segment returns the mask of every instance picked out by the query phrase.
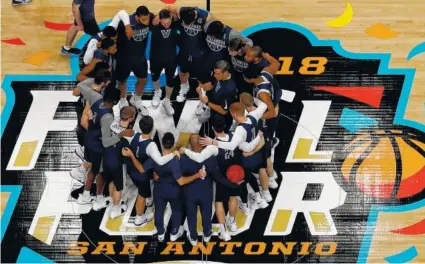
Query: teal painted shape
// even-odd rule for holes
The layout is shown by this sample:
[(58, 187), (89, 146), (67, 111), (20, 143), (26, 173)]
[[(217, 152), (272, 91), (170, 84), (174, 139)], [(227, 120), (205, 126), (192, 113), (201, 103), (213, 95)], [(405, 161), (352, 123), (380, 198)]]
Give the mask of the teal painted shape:
[(21, 185), (1, 185), (0, 188), (0, 192), (9, 192), (10, 194), (9, 198), (6, 204), (3, 214), (1, 218), (1, 241), (2, 241), (9, 223), (15, 207), (17, 203), (22, 187)]
[(16, 263), (56, 263), (51, 260), (30, 249), (26, 247), (22, 247), (17, 260)]
[(373, 119), (354, 110), (348, 108), (344, 108), (339, 119), (339, 125), (347, 130), (351, 132), (354, 132), (360, 129), (376, 125), (379, 123), (374, 119)]

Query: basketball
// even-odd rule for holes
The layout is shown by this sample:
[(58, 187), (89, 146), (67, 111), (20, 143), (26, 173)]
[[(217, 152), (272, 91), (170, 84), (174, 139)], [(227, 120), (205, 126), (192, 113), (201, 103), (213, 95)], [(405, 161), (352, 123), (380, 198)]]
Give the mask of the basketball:
[(370, 134), (362, 135), (358, 137), (348, 144), (345, 149), (347, 155), (341, 167), (342, 175), (346, 181), (356, 185), (362, 192), (371, 197), (385, 200), (392, 199), (401, 199), (411, 197), (419, 193), (425, 189), (425, 144), (418, 137), (413, 134), (403, 132), (398, 130), (384, 131), (379, 130)]
[(238, 165), (233, 165), (229, 167), (226, 173), (227, 178), (233, 183), (237, 183), (243, 180), (244, 176), (244, 171), (242, 167)]

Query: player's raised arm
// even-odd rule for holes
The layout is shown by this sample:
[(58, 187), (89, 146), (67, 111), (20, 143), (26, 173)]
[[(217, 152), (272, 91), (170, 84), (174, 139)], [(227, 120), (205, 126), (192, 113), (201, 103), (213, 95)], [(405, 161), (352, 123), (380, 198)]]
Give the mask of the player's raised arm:
[(246, 132), (242, 127), (238, 126), (235, 130), (231, 141), (229, 142), (224, 142), (216, 140), (214, 140), (208, 137), (205, 137), (200, 139), (200, 143), (203, 145), (214, 145), (218, 146), (218, 148), (229, 150), (235, 150), (240, 144), (246, 140), (247, 133)]
[(218, 150), (217, 146), (210, 145), (205, 148), (200, 152), (195, 152), (191, 150), (184, 148), (182, 148), (185, 154), (191, 159), (198, 163), (202, 163), (203, 162), (212, 156), (217, 156), (218, 154)]
[(129, 14), (124, 10), (120, 10), (113, 18), (109, 25), (110, 26), (115, 27), (113, 28), (117, 29), (120, 22), (123, 22), (124, 26), (130, 25), (130, 21)]
[(269, 54), (264, 52), (262, 55), (264, 59), (266, 59), (270, 64), (269, 66), (263, 69), (263, 71), (268, 72), (271, 76), (275, 75), (278, 70), (279, 70), (281, 65), (279, 61), (275, 58)]
[(276, 116), (276, 110), (271, 98), (270, 94), (266, 92), (259, 92), (258, 94), (258, 98), (264, 103), (265, 103), (267, 107), (267, 111), (264, 112), (263, 117), (263, 118), (267, 120), (268, 119), (275, 118)]
[(147, 146), (146, 151), (147, 155), (153, 159), (157, 164), (161, 166), (167, 163), (173, 159), (176, 156), (174, 152), (163, 156), (159, 151), (157, 146), (155, 142), (152, 142)]

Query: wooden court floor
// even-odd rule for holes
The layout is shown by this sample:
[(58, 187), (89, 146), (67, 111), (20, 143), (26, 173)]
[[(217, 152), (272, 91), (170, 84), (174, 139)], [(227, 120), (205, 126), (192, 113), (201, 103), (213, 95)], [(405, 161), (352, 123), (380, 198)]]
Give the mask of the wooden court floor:
[[(406, 119), (417, 121), (425, 124), (425, 52), (409, 61), (406, 58), (412, 48), (425, 40), (425, 0), (394, 0), (384, 1), (354, 0), (350, 1), (354, 11), (354, 16), (350, 24), (342, 28), (334, 28), (326, 26), (326, 21), (339, 16), (344, 11), (347, 1), (337, 0), (219, 0), (211, 0), (211, 11), (225, 23), (237, 29), (241, 30), (257, 23), (269, 21), (287, 21), (299, 24), (309, 29), (321, 39), (339, 39), (346, 50), (353, 52), (383, 52), (392, 54), (390, 67), (399, 68), (416, 68), (416, 73), (405, 116)], [(70, 74), (69, 58), (59, 54), (60, 48), (64, 43), (66, 32), (49, 30), (44, 25), (44, 20), (59, 23), (70, 23), (73, 19), (71, 8), (71, 0), (35, 0), (29, 5), (12, 7), (10, 1), (2, 0), (1, 5), (1, 39), (21, 38), (25, 42), (26, 46), (17, 46), (1, 43), (1, 80), (7, 74)], [(130, 12), (140, 5), (145, 3), (153, 12), (157, 12), (165, 5), (159, 0), (144, 1), (125, 0), (96, 0), (96, 16), (98, 23), (113, 17), (118, 10), (125, 9)], [(397, 36), (387, 39), (381, 39), (368, 36), (364, 30), (378, 23), (380, 23), (398, 32)], [(36, 66), (24, 62), (25, 58), (39, 52), (46, 52), (51, 54), (44, 64)], [(413, 215), (406, 214), (403, 219), (393, 218), (394, 225), (401, 222), (407, 224), (415, 222), (413, 218), (425, 215), (423, 209)], [(205, 2), (201, 0), (177, 0), (176, 5), (205, 7)], [(416, 242), (424, 249), (425, 240), (422, 235)], [(382, 247), (391, 247), (391, 239), (383, 242)], [(2, 89), (1, 105), (3, 109), (5, 97)], [(416, 260), (425, 262), (424, 258)]]

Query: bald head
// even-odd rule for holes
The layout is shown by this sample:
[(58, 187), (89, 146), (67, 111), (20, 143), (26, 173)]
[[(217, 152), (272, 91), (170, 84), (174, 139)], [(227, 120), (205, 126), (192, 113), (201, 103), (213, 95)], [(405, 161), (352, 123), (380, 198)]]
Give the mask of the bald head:
[(200, 152), (202, 151), (202, 147), (200, 143), (199, 144), (200, 136), (197, 134), (192, 134), (189, 139), (189, 142), (191, 147), (194, 152)]
[(135, 107), (131, 106), (125, 106), (127, 107), (123, 107), (120, 112), (120, 116), (121, 120), (127, 121), (128, 120), (135, 117), (136, 111)]

